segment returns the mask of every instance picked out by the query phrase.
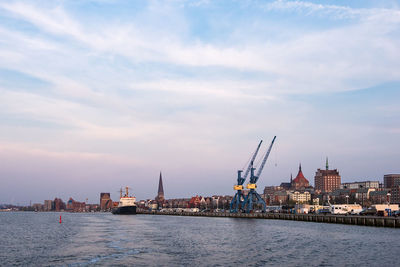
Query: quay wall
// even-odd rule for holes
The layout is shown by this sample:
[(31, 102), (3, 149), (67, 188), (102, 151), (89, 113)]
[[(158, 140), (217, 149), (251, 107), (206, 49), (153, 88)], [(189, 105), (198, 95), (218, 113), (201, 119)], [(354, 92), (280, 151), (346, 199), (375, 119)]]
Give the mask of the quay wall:
[(329, 215), (307, 214), (297, 214), (275, 213), (223, 213), (201, 212), (170, 212), (148, 211), (138, 211), (137, 214), (142, 214), (174, 216), (191, 216), (214, 217), (248, 218), (259, 219), (266, 219), (289, 220), (304, 221), (320, 223), (333, 223), (380, 227), (400, 228), (400, 218), (392, 217), (368, 216), (346, 215)]

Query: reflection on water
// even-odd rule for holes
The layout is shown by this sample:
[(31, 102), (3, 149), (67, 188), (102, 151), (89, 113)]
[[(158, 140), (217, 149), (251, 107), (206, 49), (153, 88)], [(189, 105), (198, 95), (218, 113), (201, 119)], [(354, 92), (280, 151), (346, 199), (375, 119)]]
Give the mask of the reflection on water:
[(400, 250), (397, 244), (400, 236), (400, 229), (378, 228), (359, 226), (291, 221), (248, 219), (165, 216), (142, 215), (128, 216), (119, 216), (106, 213), (86, 214), (62, 213), (63, 223), (58, 223), (60, 213), (44, 213), (15, 212), (11, 213), (0, 213), (0, 265), (85, 266), (89, 265), (104, 266), (132, 265), (139, 266), (222, 266), (243, 265), (258, 266), (273, 265), (296, 266), (302, 265), (319, 266), (339, 266), (363, 264), (371, 266), (396, 266), (398, 262), (396, 259)]

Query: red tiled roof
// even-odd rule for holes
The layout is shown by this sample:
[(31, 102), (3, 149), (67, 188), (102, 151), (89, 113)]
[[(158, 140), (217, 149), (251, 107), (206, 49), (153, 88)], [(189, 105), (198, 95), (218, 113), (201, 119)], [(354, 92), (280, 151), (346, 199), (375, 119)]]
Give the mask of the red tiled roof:
[(304, 176), (301, 169), (301, 165), (300, 164), (299, 171), (296, 177), (293, 181), (295, 183), (309, 183), (309, 182)]

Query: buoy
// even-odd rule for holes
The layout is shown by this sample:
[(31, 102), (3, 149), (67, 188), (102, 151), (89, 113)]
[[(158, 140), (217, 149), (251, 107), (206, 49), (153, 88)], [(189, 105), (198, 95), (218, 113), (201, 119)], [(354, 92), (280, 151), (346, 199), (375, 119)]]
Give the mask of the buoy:
[(60, 223), (61, 225), (62, 222), (62, 218), (60, 214), (59, 224)]

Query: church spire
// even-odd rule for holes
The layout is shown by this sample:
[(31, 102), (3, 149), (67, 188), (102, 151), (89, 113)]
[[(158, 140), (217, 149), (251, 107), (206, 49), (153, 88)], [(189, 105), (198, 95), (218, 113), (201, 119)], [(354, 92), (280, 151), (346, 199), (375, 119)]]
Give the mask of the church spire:
[(326, 170), (328, 170), (329, 169), (328, 158), (327, 156), (326, 158)]
[(160, 170), (159, 184), (158, 191), (158, 197), (164, 197), (164, 193), (162, 179), (162, 174)]
[(299, 172), (303, 171), (301, 169), (301, 162), (299, 165)]

